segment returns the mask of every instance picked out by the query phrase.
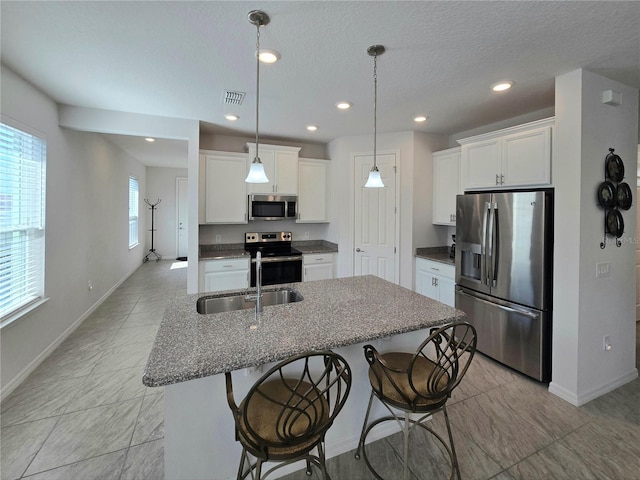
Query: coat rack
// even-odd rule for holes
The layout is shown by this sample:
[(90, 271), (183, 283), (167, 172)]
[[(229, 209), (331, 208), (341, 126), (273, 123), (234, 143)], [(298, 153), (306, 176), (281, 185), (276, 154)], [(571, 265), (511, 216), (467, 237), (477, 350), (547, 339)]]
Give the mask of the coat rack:
[(157, 199), (156, 203), (152, 204), (147, 200), (149, 199), (144, 199), (144, 202), (150, 207), (152, 214), (152, 223), (150, 233), (151, 231), (151, 248), (148, 253), (144, 256), (143, 263), (148, 261), (150, 256), (154, 255), (157, 262), (162, 258), (155, 250), (154, 246), (154, 242), (155, 222), (154, 217), (155, 219), (155, 211), (157, 206), (161, 201), (161, 199)]

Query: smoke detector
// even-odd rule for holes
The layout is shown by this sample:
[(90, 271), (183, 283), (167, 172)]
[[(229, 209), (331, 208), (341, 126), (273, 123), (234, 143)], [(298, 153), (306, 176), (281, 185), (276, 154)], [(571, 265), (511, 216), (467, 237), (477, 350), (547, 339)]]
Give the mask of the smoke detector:
[(228, 90), (223, 91), (222, 101), (224, 104), (231, 105), (241, 105), (246, 94), (245, 92), (234, 91)]

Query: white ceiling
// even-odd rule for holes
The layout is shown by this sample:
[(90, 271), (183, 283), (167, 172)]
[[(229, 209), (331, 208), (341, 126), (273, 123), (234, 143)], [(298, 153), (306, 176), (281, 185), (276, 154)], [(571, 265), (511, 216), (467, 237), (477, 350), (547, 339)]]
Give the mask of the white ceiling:
[[(255, 27), (246, 20), (248, 11), (261, 8), (271, 16), (271, 23), (261, 29), (261, 47), (278, 50), (283, 57), (277, 64), (261, 66), (260, 132), (262, 136), (321, 144), (343, 136), (369, 134), (373, 131), (373, 59), (365, 52), (371, 44), (383, 44), (388, 51), (378, 59), (378, 132), (414, 130), (449, 135), (554, 105), (554, 77), (581, 67), (640, 88), (640, 2), (582, 1), (404, 1), (272, 1), (251, 2), (229, 1), (82, 1), (4, 1), (0, 2), (1, 61), (61, 104), (201, 120), (209, 131), (248, 136), (255, 133)], [(221, 102), (224, 88), (248, 93), (243, 104), (233, 108)], [(502, 94), (491, 93), (488, 86), (503, 77), (516, 81), (512, 91)], [(121, 142), (128, 137), (115, 138), (122, 145), (156, 148), (164, 143)], [(346, 99), (354, 104), (350, 111), (337, 111), (335, 102)], [(430, 116), (429, 122), (417, 126), (411, 118), (419, 112)], [(241, 119), (233, 124), (224, 119), (224, 113), (236, 113)], [(308, 133), (304, 127), (310, 123), (320, 126), (318, 132)], [(184, 142), (174, 142), (186, 153)], [(147, 160), (158, 157), (141, 153)]]

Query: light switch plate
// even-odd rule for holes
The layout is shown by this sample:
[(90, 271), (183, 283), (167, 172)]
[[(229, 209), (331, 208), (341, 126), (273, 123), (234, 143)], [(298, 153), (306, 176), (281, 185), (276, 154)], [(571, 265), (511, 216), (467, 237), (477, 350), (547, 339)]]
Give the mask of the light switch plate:
[(608, 262), (599, 262), (601, 263), (596, 263), (596, 277), (601, 277), (610, 275), (610, 263)]

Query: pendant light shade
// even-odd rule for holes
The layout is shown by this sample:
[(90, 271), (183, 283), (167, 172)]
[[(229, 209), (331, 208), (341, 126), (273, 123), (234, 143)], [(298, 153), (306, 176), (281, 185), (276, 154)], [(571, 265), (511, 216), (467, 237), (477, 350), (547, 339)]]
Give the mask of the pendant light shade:
[(367, 53), (374, 58), (374, 146), (373, 159), (374, 161), (373, 166), (369, 173), (368, 179), (364, 187), (367, 188), (379, 188), (384, 187), (376, 161), (377, 153), (376, 147), (377, 143), (377, 56), (383, 54), (385, 51), (385, 47), (381, 45), (372, 45), (367, 49)]
[(256, 76), (257, 80), (256, 95), (256, 152), (255, 157), (251, 165), (250, 170), (245, 180), (248, 183), (268, 183), (269, 180), (265, 173), (264, 166), (259, 157), (259, 97), (260, 75), (260, 60), (259, 56), (260, 50), (260, 26), (266, 25), (270, 22), (270, 18), (265, 12), (258, 10), (249, 11), (248, 18), (250, 23), (256, 26), (257, 31), (256, 40)]
[(373, 166), (369, 174), (367, 181), (365, 185), (366, 188), (379, 188), (384, 187), (379, 170), (378, 170), (377, 166)]
[(257, 156), (252, 163), (248, 174), (244, 182), (251, 183), (268, 183), (269, 181), (264, 169), (264, 166)]

